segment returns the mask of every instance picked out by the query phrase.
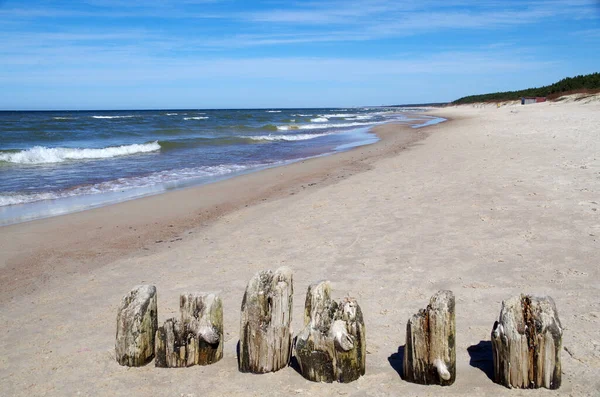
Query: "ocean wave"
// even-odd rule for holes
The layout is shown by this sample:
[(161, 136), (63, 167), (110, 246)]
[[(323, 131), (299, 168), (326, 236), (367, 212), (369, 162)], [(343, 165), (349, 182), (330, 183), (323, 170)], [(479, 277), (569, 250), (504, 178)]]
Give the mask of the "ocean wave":
[(28, 194), (4, 194), (0, 195), (0, 207), (19, 204), (25, 204), (45, 200), (51, 200), (86, 195), (116, 192), (121, 192), (138, 188), (146, 188), (159, 184), (183, 182), (190, 179), (206, 177), (207, 178), (221, 177), (238, 172), (244, 171), (250, 168), (255, 168), (273, 165), (278, 163), (268, 164), (249, 164), (245, 165), (237, 164), (229, 164), (214, 166), (206, 166), (156, 172), (148, 175), (120, 179), (99, 183), (81, 186), (71, 189), (54, 192), (44, 192)]
[(174, 116), (178, 115), (178, 113), (166, 113), (166, 116)]
[(200, 120), (207, 119), (210, 117), (206, 116), (196, 116), (194, 117), (184, 117), (184, 120)]
[(310, 120), (312, 122), (319, 123), (328, 122), (329, 120), (328, 118), (324, 117), (318, 117)]
[(372, 122), (371, 123), (365, 122), (353, 122), (351, 123), (337, 123), (315, 124), (293, 125), (282, 125), (277, 127), (277, 129), (282, 131), (293, 130), (307, 130), (316, 129), (339, 128), (343, 128), (363, 126), (369, 125), (380, 124)]
[(276, 135), (268, 134), (270, 135), (250, 136), (245, 136), (241, 137), (244, 138), (259, 141), (299, 141), (308, 140), (316, 138), (325, 136), (331, 134), (312, 134), (280, 135)]
[(311, 117), (315, 115), (313, 114), (294, 114), (291, 116), (302, 117)]
[(281, 110), (267, 110), (266, 113), (281, 113)]
[(356, 115), (358, 116), (350, 117), (346, 118), (346, 120), (369, 120), (373, 118), (373, 116), (369, 115)]
[(90, 117), (97, 119), (118, 119), (129, 118), (133, 118), (137, 116), (133, 115), (112, 116), (99, 116), (95, 115)]
[(74, 120), (78, 118), (75, 117), (53, 117), (54, 120)]
[(115, 157), (156, 151), (160, 149), (160, 144), (156, 140), (155, 142), (100, 148), (95, 149), (89, 148), (51, 148), (40, 146), (36, 146), (29, 149), (16, 152), (0, 152), (0, 162), (6, 162), (20, 164), (32, 164), (59, 163), (68, 160), (97, 159), (110, 158)]
[(333, 118), (347, 118), (359, 116), (359, 114), (347, 113), (337, 113), (335, 114), (330, 114), (326, 115), (326, 117)]

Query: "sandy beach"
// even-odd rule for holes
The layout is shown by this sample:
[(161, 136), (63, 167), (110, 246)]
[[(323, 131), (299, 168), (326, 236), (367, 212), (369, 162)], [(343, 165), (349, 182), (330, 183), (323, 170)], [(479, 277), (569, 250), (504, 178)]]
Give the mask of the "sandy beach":
[[(465, 106), (431, 110), (432, 115), (448, 118), (448, 122), (419, 129), (389, 124), (375, 128), (382, 141), (355, 150), (242, 176), (205, 186), (190, 188), (82, 212), (0, 228), (0, 319), (3, 325), (0, 340), (0, 395), (15, 395), (304, 396), (419, 396), (474, 395), (479, 396), (600, 395), (600, 248), (600, 101), (483, 107)], [(264, 376), (238, 373), (235, 348), (239, 337), (240, 303), (248, 280), (258, 271), (284, 265), (294, 269), (294, 333), (300, 331), (307, 285), (326, 278), (332, 281), (334, 298), (356, 297), (365, 317), (368, 350), (366, 375), (350, 384), (320, 384), (306, 381), (291, 367)], [(116, 313), (121, 297), (137, 284), (154, 284), (158, 290), (159, 324), (178, 313), (178, 295), (183, 292), (219, 292), (224, 302), (225, 358), (213, 366), (181, 369), (156, 369), (153, 363), (141, 368), (120, 367), (113, 357)], [(560, 390), (509, 390), (490, 380), (491, 359), (490, 334), (503, 300), (521, 293), (553, 296), (563, 325), (562, 384)], [(401, 379), (399, 347), (404, 346), (407, 318), (426, 306), (431, 295), (441, 289), (451, 289), (456, 296), (457, 380), (451, 387), (413, 385)]]

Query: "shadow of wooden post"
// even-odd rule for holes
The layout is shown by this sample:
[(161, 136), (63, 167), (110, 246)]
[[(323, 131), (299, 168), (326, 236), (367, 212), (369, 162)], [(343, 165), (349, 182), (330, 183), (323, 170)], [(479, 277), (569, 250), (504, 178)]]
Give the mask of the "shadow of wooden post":
[(391, 367), (397, 372), (401, 379), (405, 380), (403, 362), (404, 362), (405, 346), (398, 346), (398, 352), (394, 353), (388, 357), (388, 361)]
[(485, 373), (488, 378), (493, 381), (494, 380), (493, 367), (493, 360), (492, 345), (491, 341), (480, 341), (478, 344), (469, 346), (467, 349), (470, 359), (469, 364), (473, 367), (478, 369)]

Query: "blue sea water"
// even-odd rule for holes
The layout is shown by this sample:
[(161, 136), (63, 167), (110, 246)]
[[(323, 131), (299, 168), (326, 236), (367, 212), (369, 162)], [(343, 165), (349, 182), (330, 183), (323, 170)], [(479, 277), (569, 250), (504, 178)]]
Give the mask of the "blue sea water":
[(414, 112), (382, 108), (353, 108), (349, 109), (269, 109), (233, 110), (70, 111), (50, 112), (0, 112), (0, 226), (80, 210), (191, 185), (207, 183), (228, 177), (376, 142), (377, 137), (369, 132), (369, 127), (391, 121), (411, 123), (431, 123), (434, 119), (415, 116)]

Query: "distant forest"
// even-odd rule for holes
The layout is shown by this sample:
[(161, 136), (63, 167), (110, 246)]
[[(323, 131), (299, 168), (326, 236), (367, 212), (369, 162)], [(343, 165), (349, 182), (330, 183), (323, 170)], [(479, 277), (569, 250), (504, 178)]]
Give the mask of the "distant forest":
[(466, 96), (452, 102), (452, 104), (467, 104), (481, 102), (492, 102), (501, 101), (518, 100), (522, 97), (548, 97), (548, 99), (555, 99), (563, 95), (579, 92), (587, 92), (594, 93), (600, 91), (600, 73), (593, 73), (586, 75), (580, 75), (563, 79), (551, 85), (517, 91), (500, 92), (487, 94)]

